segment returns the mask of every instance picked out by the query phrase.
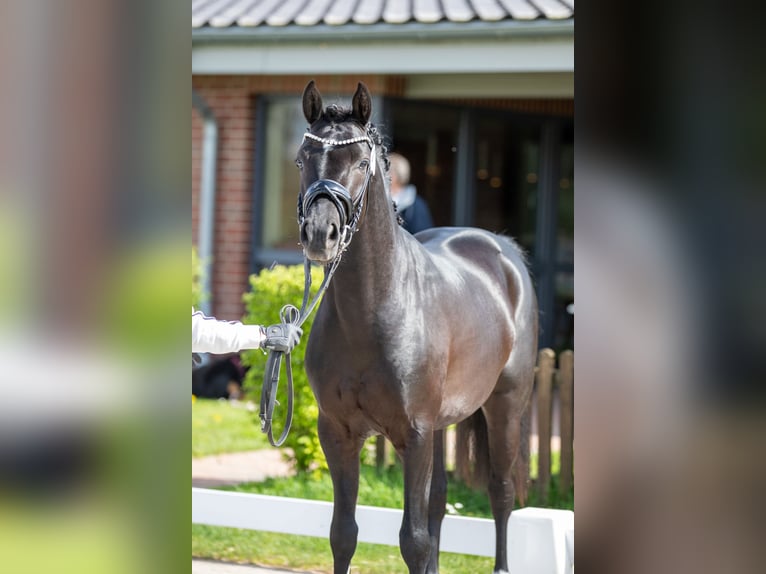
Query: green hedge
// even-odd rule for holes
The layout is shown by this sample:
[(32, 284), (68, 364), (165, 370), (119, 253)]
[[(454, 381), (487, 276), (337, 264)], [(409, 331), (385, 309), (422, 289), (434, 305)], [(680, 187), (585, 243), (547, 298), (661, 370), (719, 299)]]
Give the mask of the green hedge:
[[(297, 470), (303, 472), (314, 469), (326, 469), (327, 465), (317, 435), (317, 424), (318, 408), (304, 369), (304, 357), (306, 344), (316, 310), (303, 325), (303, 335), (300, 344), (291, 352), (294, 384), (294, 415), (291, 430), (283, 446), (292, 448), (293, 454), (291, 460)], [(247, 310), (242, 322), (249, 324), (269, 325), (280, 322), (279, 311), (286, 304), (292, 304), (299, 308), (302, 300), (304, 287), (304, 276), (303, 265), (290, 266), (276, 266), (270, 270), (262, 270), (259, 274), (250, 276), (251, 291), (242, 296)], [(250, 367), (244, 382), (244, 389), (248, 396), (257, 403), (260, 398), (267, 356), (262, 350), (242, 352), (243, 363)], [(287, 405), (285, 367), (283, 363), (277, 399), (279, 404), (275, 409), (273, 420), (273, 432), (275, 439), (281, 434)], [(312, 267), (312, 293), (315, 293), (323, 278), (322, 268)], [(261, 424), (256, 413), (255, 424)]]

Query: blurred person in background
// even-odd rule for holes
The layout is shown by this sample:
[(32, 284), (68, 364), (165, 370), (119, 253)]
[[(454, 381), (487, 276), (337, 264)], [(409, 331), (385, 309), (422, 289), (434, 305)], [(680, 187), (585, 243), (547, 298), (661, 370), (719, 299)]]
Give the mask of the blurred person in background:
[(390, 194), (397, 207), (397, 213), (403, 218), (403, 227), (409, 232), (413, 234), (428, 228), (433, 227), (434, 223), (428, 206), (424, 199), (418, 195), (414, 185), (409, 184), (410, 174), (410, 165), (408, 160), (403, 156), (397, 153), (389, 154), (390, 167), (389, 172), (391, 180), (390, 187)]

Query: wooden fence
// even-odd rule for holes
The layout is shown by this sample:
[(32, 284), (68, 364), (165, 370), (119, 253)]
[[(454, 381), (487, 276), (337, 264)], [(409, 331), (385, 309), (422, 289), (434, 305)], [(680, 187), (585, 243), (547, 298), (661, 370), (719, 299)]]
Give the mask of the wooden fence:
[(559, 356), (558, 369), (556, 365), (556, 356), (553, 350), (546, 348), (539, 351), (535, 383), (536, 390), (537, 428), (538, 442), (538, 473), (536, 484), (540, 498), (540, 504), (544, 504), (548, 501), (551, 478), (551, 443), (553, 428), (553, 410), (554, 390), (558, 390), (559, 407), (560, 453), (560, 465), (558, 487), (562, 494), (568, 492), (573, 483), (573, 432), (574, 398), (573, 392), (574, 376), (574, 353), (570, 350), (563, 351)]

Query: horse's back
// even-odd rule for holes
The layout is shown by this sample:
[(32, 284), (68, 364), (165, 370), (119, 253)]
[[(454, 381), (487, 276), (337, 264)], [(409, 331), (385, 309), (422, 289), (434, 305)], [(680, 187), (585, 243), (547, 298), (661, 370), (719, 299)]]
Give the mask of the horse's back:
[(414, 236), (433, 257), (437, 265), (470, 270), (496, 277), (497, 281), (507, 283), (511, 305), (516, 313), (523, 307), (530, 313), (536, 313), (536, 301), (525, 255), (521, 247), (510, 237), (496, 234), (483, 229), (464, 227), (437, 227), (420, 232)]
[(426, 247), (428, 251), (435, 254), (439, 253), (443, 254), (452, 253), (462, 256), (469, 257), (486, 253), (500, 253), (523, 264), (524, 260), (523, 251), (511, 237), (493, 233), (484, 229), (468, 227), (433, 227), (413, 235), (417, 240)]

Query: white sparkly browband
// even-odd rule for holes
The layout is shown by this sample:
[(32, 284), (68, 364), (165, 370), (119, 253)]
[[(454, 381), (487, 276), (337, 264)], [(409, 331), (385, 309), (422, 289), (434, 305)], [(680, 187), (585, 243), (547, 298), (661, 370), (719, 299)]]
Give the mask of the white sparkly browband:
[(334, 140), (317, 136), (309, 132), (304, 132), (304, 139), (308, 138), (327, 145), (339, 146), (348, 145), (354, 143), (365, 142), (374, 148), (374, 144), (369, 136), (361, 136), (344, 140)]

